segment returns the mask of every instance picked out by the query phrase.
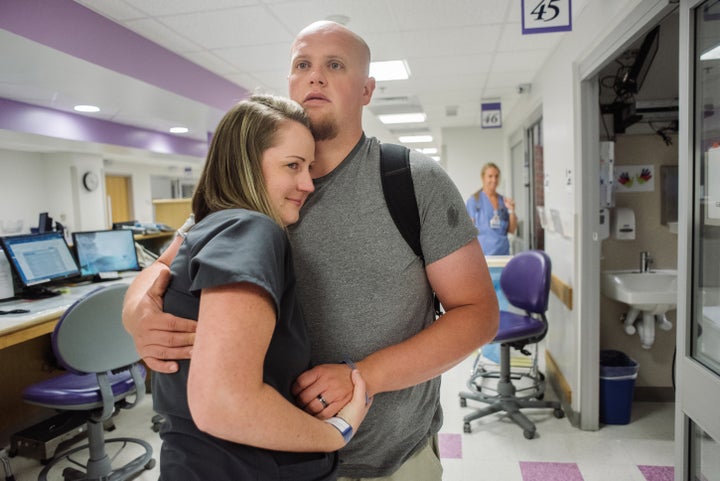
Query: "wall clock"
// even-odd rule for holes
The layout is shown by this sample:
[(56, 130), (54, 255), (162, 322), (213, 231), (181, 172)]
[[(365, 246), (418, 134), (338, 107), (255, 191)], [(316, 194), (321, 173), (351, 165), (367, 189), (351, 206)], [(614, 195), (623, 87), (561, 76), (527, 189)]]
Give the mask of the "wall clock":
[(99, 176), (96, 172), (92, 171), (88, 171), (83, 174), (82, 179), (83, 186), (87, 191), (91, 192), (97, 189), (99, 185)]

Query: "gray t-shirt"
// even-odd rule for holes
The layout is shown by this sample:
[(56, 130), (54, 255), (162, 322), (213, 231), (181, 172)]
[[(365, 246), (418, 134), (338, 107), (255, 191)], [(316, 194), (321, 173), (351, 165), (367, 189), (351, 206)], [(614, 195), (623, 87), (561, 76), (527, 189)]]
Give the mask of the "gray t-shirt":
[[(413, 252), (394, 224), (384, 199), (380, 177), (380, 153), (378, 140), (364, 137), (343, 162), (328, 175), (315, 181), (315, 190), (301, 212), (301, 221), (288, 228), (293, 247), (299, 299), (308, 328), (313, 364), (336, 363), (348, 358), (357, 361), (376, 351), (407, 339), (430, 325), (434, 321), (432, 293), (422, 262)], [(340, 453), (339, 475), (354, 477), (381, 477), (393, 472), (439, 430), (443, 420), (439, 400), (440, 378), (407, 389), (378, 395), (366, 419), (353, 439)], [(430, 264), (450, 254), (474, 239), (478, 233), (466, 213), (463, 199), (443, 169), (433, 159), (411, 151), (410, 162), (421, 222), (421, 243), (426, 263)]]

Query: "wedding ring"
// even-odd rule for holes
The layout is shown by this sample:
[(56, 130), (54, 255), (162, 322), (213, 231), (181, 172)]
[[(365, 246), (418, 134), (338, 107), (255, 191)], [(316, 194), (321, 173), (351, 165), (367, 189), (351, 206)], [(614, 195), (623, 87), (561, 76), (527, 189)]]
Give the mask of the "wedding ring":
[(320, 402), (323, 407), (323, 409), (328, 407), (328, 403), (321, 394), (317, 396), (317, 398)]

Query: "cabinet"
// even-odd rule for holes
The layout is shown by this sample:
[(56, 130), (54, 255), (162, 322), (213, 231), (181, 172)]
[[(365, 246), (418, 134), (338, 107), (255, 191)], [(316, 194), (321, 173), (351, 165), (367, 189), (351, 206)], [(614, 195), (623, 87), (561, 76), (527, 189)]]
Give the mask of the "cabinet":
[(165, 224), (176, 230), (183, 225), (185, 221), (192, 211), (191, 199), (153, 199), (154, 213), (154, 221), (157, 223)]

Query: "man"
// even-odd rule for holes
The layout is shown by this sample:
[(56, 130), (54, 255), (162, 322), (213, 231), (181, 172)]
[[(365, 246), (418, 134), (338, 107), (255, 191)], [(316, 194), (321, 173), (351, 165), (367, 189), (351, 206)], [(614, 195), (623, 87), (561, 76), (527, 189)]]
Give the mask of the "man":
[[(365, 138), (362, 128), (362, 108), (371, 101), (376, 82), (369, 74), (370, 50), (361, 38), (342, 25), (325, 21), (312, 24), (301, 31), (292, 45), (289, 93), (309, 113), (316, 142), (315, 162), (312, 173), (316, 189), (301, 212), (301, 220), (289, 229), (296, 269), (300, 301), (306, 317), (315, 367), (298, 378), (295, 389), (299, 403), (311, 414), (330, 418), (352, 396), (351, 365), (356, 364), (376, 401), (354, 439), (341, 451), (339, 475), (349, 479), (379, 478), (388, 480), (437, 481), (442, 473), (435, 440), (443, 419), (439, 403), (439, 376), (496, 335), (499, 307), (485, 261), (460, 195), (441, 167), (434, 161), (415, 152), (411, 153), (411, 167), (422, 225), (421, 240), (425, 263), (415, 256), (392, 221), (381, 191), (378, 140)], [(126, 298), (124, 322), (150, 368), (167, 372), (175, 365), (165, 360), (189, 357), (193, 323), (158, 313), (167, 278), (162, 265), (155, 264), (136, 280)], [(447, 312), (434, 321), (432, 295), (433, 290)]]

